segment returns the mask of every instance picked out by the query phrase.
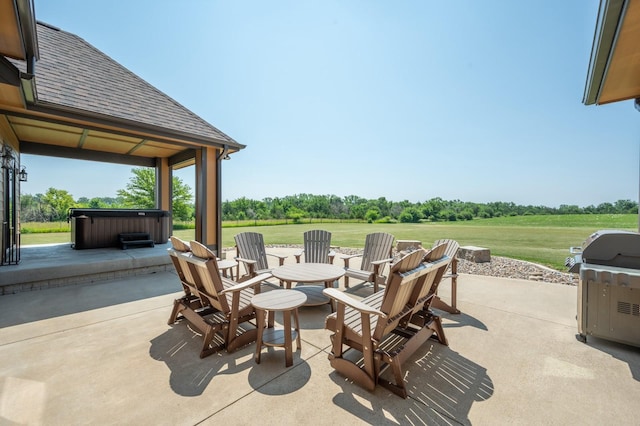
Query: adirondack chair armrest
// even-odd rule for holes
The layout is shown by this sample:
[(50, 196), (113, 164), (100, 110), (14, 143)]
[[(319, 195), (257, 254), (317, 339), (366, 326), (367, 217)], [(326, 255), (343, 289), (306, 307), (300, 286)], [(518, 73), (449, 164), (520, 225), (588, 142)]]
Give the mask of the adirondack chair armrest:
[(340, 256), (342, 257), (342, 259), (348, 260), (356, 257), (360, 257), (364, 254), (361, 253), (360, 254), (356, 254)]
[(374, 265), (383, 265), (383, 264), (391, 262), (394, 259), (392, 258), (386, 258), (388, 259), (383, 259), (370, 262)]
[(258, 285), (262, 282), (272, 277), (272, 273), (264, 273), (251, 278), (251, 279), (237, 284), (231, 287), (227, 288), (220, 292), (220, 294), (224, 294), (231, 293), (243, 290)]
[(248, 264), (256, 264), (257, 262), (257, 261), (249, 259), (238, 257), (234, 257), (234, 260)]
[(279, 259), (279, 264), (281, 267), (284, 263), (284, 260), (289, 256), (285, 256), (274, 254), (266, 253), (267, 256), (270, 256), (275, 257)]
[(301, 259), (300, 259), (302, 255), (304, 252), (304, 250), (297, 251), (299, 252), (294, 253), (294, 257), (296, 258), (296, 263), (300, 263)]
[(386, 264), (394, 260), (391, 258), (387, 258), (389, 259), (383, 259), (375, 261), (372, 261), (371, 263), (373, 267), (373, 273), (376, 275), (380, 275)]
[(362, 257), (362, 254), (354, 254), (350, 255), (342, 256), (342, 260), (343, 258), (345, 268), (348, 268), (349, 266), (349, 261), (354, 258), (357, 257)]
[(246, 259), (237, 256), (233, 258), (238, 262), (237, 270), (238, 274), (239, 277), (240, 269), (239, 263), (243, 263), (245, 265), (247, 272), (248, 273), (244, 276), (251, 276), (255, 274), (255, 270), (257, 262), (257, 261), (249, 259)]
[(331, 249), (328, 256), (330, 265), (331, 264), (333, 264), (335, 256), (336, 256), (336, 252), (332, 250)]
[(337, 302), (343, 304), (352, 308), (362, 313), (365, 313), (373, 315), (377, 315), (383, 318), (387, 317), (385, 313), (349, 296), (342, 292), (336, 289), (330, 288), (328, 289), (323, 289), (323, 294), (331, 298)]

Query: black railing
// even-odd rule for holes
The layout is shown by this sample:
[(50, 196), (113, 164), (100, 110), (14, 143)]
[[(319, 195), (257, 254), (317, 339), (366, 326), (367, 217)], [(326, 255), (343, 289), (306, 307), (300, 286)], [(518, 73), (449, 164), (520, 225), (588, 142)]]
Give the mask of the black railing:
[(2, 240), (0, 246), (0, 266), (16, 264), (20, 263), (20, 233), (7, 222), (3, 222), (2, 227)]

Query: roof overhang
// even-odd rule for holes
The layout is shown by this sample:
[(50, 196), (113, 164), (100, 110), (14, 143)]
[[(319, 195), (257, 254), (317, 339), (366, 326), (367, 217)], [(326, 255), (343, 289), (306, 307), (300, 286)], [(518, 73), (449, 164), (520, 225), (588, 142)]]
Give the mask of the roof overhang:
[(2, 96), (0, 103), (23, 109), (27, 108), (28, 103), (34, 103), (37, 97), (34, 75), (22, 72), (4, 57), (0, 55), (0, 93)]
[[(178, 168), (194, 164), (197, 148), (215, 148), (225, 155), (239, 151), (245, 147), (220, 132), (219, 137), (196, 131), (190, 132), (188, 126), (165, 126), (157, 120), (139, 120), (83, 109), (48, 101), (36, 92), (35, 60), (40, 58), (37, 33), (38, 28), (33, 7), (33, 0), (0, 0), (0, 131), (4, 138), (23, 153), (139, 165), (152, 165), (159, 158), (168, 158), (171, 165)], [(43, 89), (47, 88), (42, 79), (42, 74), (37, 74)], [(64, 78), (73, 80), (73, 76), (62, 76)]]
[[(39, 52), (34, 8), (32, 0), (2, 0), (0, 4), (0, 78), (1, 92), (4, 98), (2, 102), (15, 106), (26, 107), (26, 102), (35, 102), (36, 96), (34, 74), (35, 62), (39, 57)], [(26, 72), (20, 71), (8, 61), (4, 57), (22, 60), (26, 62)]]
[(65, 111), (58, 108), (30, 105), (27, 110), (0, 107), (0, 120), (20, 144), (20, 152), (28, 154), (70, 158), (143, 166), (152, 166), (157, 158), (169, 158), (169, 163), (176, 168), (184, 167), (195, 163), (196, 148), (209, 147), (236, 153), (245, 146), (227, 142), (196, 138), (163, 129), (154, 128), (135, 122), (128, 122), (110, 117), (99, 116), (77, 111)]
[(603, 104), (631, 99), (640, 98), (640, 32), (640, 0), (601, 0), (596, 25), (583, 101), (585, 105)]
[(33, 1), (29, 0), (4, 0), (0, 2), (0, 54), (12, 58), (26, 61), (32, 65), (39, 55), (36, 28), (36, 24)]

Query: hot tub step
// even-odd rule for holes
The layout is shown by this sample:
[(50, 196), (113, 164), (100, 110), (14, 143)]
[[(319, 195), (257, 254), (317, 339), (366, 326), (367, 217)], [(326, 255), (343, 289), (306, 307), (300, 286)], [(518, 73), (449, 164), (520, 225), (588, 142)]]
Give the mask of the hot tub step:
[(122, 249), (125, 250), (129, 248), (136, 247), (154, 247), (154, 241), (150, 237), (150, 233), (136, 232), (131, 232), (129, 233), (122, 233), (118, 234), (119, 241)]

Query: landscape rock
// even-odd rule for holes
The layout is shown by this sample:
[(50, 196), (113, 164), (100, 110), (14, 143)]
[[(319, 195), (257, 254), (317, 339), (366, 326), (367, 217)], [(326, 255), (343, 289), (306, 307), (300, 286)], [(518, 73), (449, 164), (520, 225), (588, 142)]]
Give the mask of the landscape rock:
[(491, 260), (490, 250), (487, 248), (472, 246), (463, 246), (458, 248), (457, 257), (460, 259), (462, 259), (476, 263), (481, 263), (490, 262)]
[[(568, 285), (577, 285), (577, 274), (562, 272), (540, 265), (529, 262), (504, 257), (492, 256), (490, 262), (477, 263), (462, 259), (458, 260), (457, 273), (527, 280)], [(364, 250), (352, 248), (338, 248), (336, 252), (346, 255), (361, 254)], [(271, 245), (268, 247), (291, 247), (300, 248), (303, 246), (297, 245)], [(224, 250), (234, 250), (231, 248)]]

